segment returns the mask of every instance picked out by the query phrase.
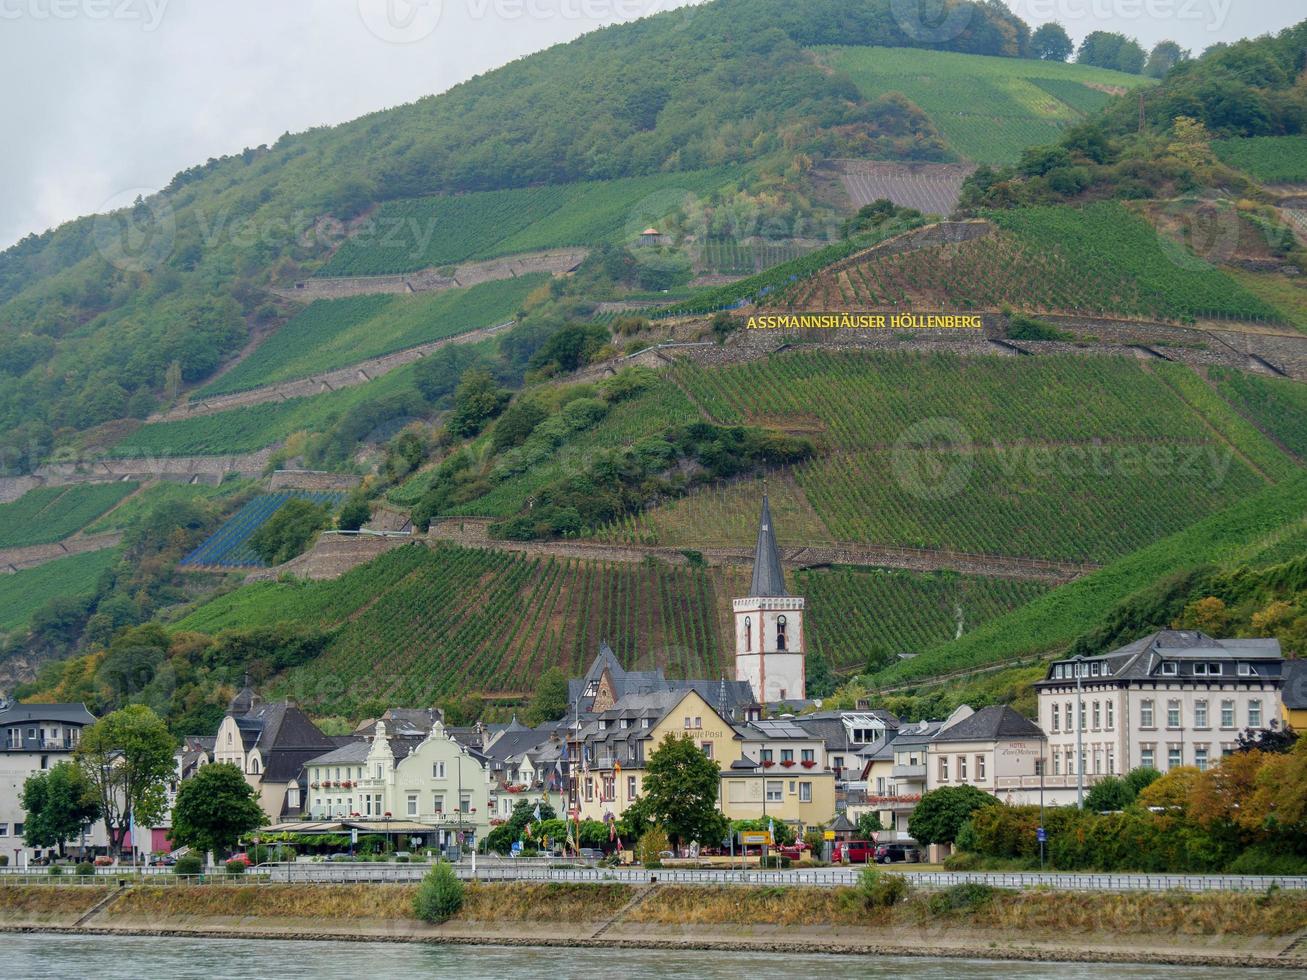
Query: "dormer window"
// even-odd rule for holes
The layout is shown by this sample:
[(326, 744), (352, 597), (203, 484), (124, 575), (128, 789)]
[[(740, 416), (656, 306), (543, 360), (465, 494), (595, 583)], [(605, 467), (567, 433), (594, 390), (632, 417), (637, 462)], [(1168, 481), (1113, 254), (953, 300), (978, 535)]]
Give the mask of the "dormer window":
[(786, 651), (786, 641), (787, 619), (785, 615), (780, 615), (777, 620), (776, 649), (780, 651)]
[(1178, 673), (1178, 664), (1174, 662), (1164, 662), (1161, 666), (1160, 673), (1164, 676), (1176, 676)]
[(1243, 677), (1258, 676), (1256, 671), (1249, 663), (1239, 663), (1237, 667), (1237, 675)]
[(584, 697), (594, 697), (598, 692), (598, 681), (591, 681), (587, 683), (584, 693)]

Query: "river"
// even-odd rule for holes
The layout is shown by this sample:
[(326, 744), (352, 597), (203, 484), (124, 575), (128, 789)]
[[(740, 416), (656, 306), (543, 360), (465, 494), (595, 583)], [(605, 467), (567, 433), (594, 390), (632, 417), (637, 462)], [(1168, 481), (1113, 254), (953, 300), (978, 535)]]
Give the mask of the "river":
[(575, 978), (586, 980), (628, 980), (633, 976), (671, 980), (743, 980), (777, 974), (833, 980), (875, 978), (902, 980), (956, 980), (961, 977), (1000, 980), (1101, 980), (1109, 971), (1113, 980), (1229, 980), (1288, 976), (1281, 970), (1035, 963), (1000, 961), (707, 952), (622, 949), (614, 950), (261, 940), (14, 934), (0, 938), (0, 975), (27, 980), (135, 980), (145, 977), (155, 980), (272, 980), (292, 976), (378, 977), (387, 980), (446, 977), (462, 980), (523, 980)]

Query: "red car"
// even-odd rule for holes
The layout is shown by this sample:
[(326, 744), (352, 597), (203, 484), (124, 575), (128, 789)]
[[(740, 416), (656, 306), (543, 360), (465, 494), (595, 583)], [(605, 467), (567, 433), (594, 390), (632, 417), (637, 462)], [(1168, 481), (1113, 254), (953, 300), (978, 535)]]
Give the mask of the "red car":
[(810, 846), (806, 842), (798, 841), (793, 844), (780, 846), (777, 850), (780, 856), (794, 861), (801, 860), (805, 857), (805, 852), (810, 851)]
[(857, 864), (866, 864), (874, 861), (877, 846), (874, 842), (864, 841), (845, 841), (836, 843), (833, 854), (834, 863)]

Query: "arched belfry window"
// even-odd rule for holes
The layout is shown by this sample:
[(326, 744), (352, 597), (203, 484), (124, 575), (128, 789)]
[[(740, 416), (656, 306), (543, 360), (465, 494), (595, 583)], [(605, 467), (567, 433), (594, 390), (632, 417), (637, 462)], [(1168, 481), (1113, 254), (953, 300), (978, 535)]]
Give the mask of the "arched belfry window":
[(782, 615), (777, 618), (777, 628), (776, 647), (778, 651), (786, 651), (786, 635), (787, 621), (786, 616)]
[(751, 651), (751, 617), (746, 616), (744, 620), (744, 637), (745, 641), (744, 645), (746, 651)]

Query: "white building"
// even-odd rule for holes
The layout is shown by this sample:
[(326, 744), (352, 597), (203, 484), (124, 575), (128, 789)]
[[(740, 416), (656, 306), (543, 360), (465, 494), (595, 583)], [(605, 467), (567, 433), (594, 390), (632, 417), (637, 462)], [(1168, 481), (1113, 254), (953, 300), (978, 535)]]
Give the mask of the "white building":
[[(83, 704), (14, 704), (0, 713), (0, 853), (9, 857), (12, 868), (42, 856), (42, 850), (25, 847), (23, 836), (26, 815), (19, 800), (27, 778), (34, 773), (50, 769), (61, 762), (70, 760), (79, 740), (82, 729), (96, 720)], [(102, 848), (108, 844), (104, 825), (101, 821), (84, 827), (86, 846)], [(70, 846), (77, 847), (83, 843), (79, 841), (69, 841)]]
[(789, 595), (786, 587), (767, 497), (764, 493), (749, 597), (733, 599), (736, 679), (750, 684), (758, 703), (805, 700), (806, 686), (804, 635), (804, 598)]
[(983, 708), (942, 729), (927, 743), (926, 792), (947, 786), (968, 785), (994, 795), (1006, 803), (1021, 805), (1038, 802), (1037, 784), (1044, 763), (1046, 736), (1037, 725), (1008, 706), (996, 705)]
[(1278, 641), (1271, 639), (1217, 640), (1199, 631), (1165, 631), (1155, 633), (1110, 653), (1097, 657), (1058, 661), (1051, 665), (1046, 679), (1036, 684), (1039, 698), (1039, 722), (1048, 738), (1048, 755), (1044, 775), (1044, 789), (1057, 791), (1058, 802), (1074, 802), (1081, 775), (1085, 789), (1106, 775), (1120, 775), (1140, 766), (1165, 772), (1185, 765), (1205, 769), (1235, 749), (1240, 731), (1265, 729), (1279, 722), (1282, 658)]

